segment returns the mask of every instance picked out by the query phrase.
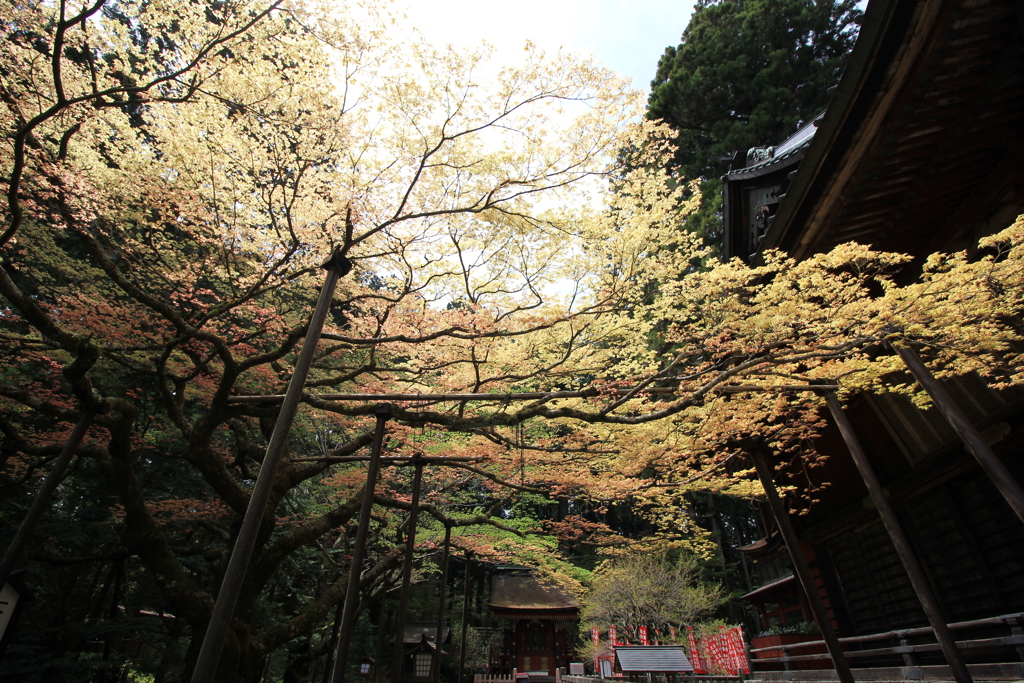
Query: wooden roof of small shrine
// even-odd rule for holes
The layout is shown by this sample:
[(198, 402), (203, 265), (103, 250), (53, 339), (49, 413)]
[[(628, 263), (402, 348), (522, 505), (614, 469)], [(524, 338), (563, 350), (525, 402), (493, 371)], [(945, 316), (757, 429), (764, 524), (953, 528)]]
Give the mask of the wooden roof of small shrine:
[(860, 36), (840, 82), (760, 247), (780, 248), (799, 259), (851, 240), (883, 249), (921, 255), (935, 251), (965, 248), (977, 236), (1007, 226), (1024, 208), (1024, 5), (1014, 0), (871, 0), (864, 16)]
[(624, 673), (666, 673), (693, 672), (694, 668), (686, 656), (681, 646), (615, 646), (615, 669)]
[[(436, 624), (432, 624), (421, 622), (414, 622), (405, 624), (403, 642), (407, 643), (419, 643), (423, 637), (432, 644), (436, 642), (437, 628)], [(442, 632), (441, 643), (447, 641), (450, 631), (449, 627), (445, 626)]]
[(542, 584), (536, 577), (526, 572), (498, 574), (493, 577), (491, 597), (489, 606), (494, 616), (500, 618), (523, 619), (574, 619), (577, 615), (581, 606), (574, 598), (556, 586)]
[(798, 589), (795, 575), (791, 573), (786, 576), (775, 579), (768, 583), (741, 596), (740, 599), (746, 600), (763, 601), (768, 598), (774, 593), (781, 590), (786, 593), (790, 593)]

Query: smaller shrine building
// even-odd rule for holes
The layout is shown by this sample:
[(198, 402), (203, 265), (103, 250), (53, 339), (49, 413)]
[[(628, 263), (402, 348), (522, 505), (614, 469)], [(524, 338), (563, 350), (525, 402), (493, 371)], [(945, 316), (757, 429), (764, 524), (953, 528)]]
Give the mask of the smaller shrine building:
[(506, 622), (500, 646), (492, 649), (490, 664), (492, 671), (503, 672), (515, 669), (519, 673), (529, 673), (531, 682), (554, 681), (556, 669), (569, 666), (573, 653), (570, 633), (579, 615), (580, 605), (574, 598), (555, 586), (542, 584), (529, 569), (516, 567), (501, 571), (493, 577), (489, 608), (494, 618)]

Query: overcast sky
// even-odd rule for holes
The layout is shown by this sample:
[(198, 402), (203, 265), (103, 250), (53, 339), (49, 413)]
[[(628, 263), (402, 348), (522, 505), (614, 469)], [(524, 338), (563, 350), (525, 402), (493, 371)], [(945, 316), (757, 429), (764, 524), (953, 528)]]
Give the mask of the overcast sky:
[(592, 54), (604, 65), (632, 79), (634, 87), (649, 91), (649, 81), (654, 77), (658, 60), (667, 45), (677, 45), (693, 10), (693, 0), (504, 0), (500, 2), (475, 0), (398, 0), (396, 9), (405, 13), (410, 23), (419, 28), (431, 43), (467, 46), (486, 39), (502, 52), (519, 50), (527, 38), (546, 50), (555, 50), (562, 47), (575, 52)]

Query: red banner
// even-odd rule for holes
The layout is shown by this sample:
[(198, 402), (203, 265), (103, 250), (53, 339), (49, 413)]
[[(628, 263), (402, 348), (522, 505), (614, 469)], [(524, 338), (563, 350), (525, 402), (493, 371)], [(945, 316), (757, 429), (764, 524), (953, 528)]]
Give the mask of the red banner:
[(719, 638), (722, 648), (722, 660), (721, 665), (728, 675), (736, 675), (738, 670), (737, 661), (734, 644), (733, 634), (723, 626), (719, 626)]
[(746, 656), (746, 651), (742, 628), (738, 626), (732, 629), (734, 644), (737, 660), (737, 672), (741, 671), (745, 674), (750, 674), (750, 669), (749, 662)]
[(707, 636), (704, 640), (706, 641), (709, 655), (709, 668), (712, 674), (720, 674), (724, 672), (722, 647), (721, 636), (717, 634)]
[(641, 625), (639, 628), (639, 638), (641, 646), (649, 646), (648, 630), (647, 626)]
[(695, 673), (700, 674), (705, 674), (709, 673), (706, 665), (701, 655), (692, 627), (687, 626), (687, 636), (690, 653), (691, 664), (694, 666)]
[(614, 624), (609, 626), (609, 633), (610, 643), (613, 647), (618, 644), (617, 639), (617, 634), (616, 627)]
[(749, 662), (746, 657), (742, 629), (738, 627), (727, 628), (721, 625), (718, 632), (697, 638), (691, 626), (687, 628), (688, 644), (695, 673), (702, 674), (737, 676), (741, 673), (750, 674)]

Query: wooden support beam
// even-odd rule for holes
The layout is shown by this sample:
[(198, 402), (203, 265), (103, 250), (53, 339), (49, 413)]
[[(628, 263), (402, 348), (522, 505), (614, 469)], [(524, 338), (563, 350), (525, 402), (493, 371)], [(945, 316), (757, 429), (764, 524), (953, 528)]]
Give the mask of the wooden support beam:
[(815, 621), (821, 632), (839, 679), (840, 683), (855, 683), (850, 667), (814, 582), (809, 565), (801, 550), (799, 542), (773, 481), (772, 472), (764, 451), (752, 448), (749, 454), (755, 466), (761, 483), (765, 491), (767, 500), (775, 518), (794, 566), (794, 570), (803, 588)]
[(926, 391), (939, 410), (961, 438), (967, 449), (975, 458), (1018, 517), (1024, 522), (1024, 490), (984, 440), (978, 431), (955, 402), (927, 368), (916, 353), (908, 347), (891, 343), (890, 345), (901, 358), (917, 381)]
[[(465, 463), (486, 462), (488, 458), (476, 457), (446, 456), (395, 456), (379, 458), (382, 465), (415, 466), (417, 460), (425, 464)], [(319, 462), (342, 463), (361, 462), (370, 460), (372, 456), (321, 456), (317, 457), (292, 458), (290, 462)]]
[(891, 539), (927, 617), (937, 640), (957, 683), (973, 683), (973, 679), (957, 647), (939, 603), (927, 580), (926, 576), (900, 523), (848, 419), (842, 409), (834, 393), (829, 393), (826, 398), (829, 409), (851, 454), (853, 460), (864, 481), (873, 502)]
[(390, 405), (382, 404), (376, 407), (376, 429), (371, 453), (372, 457), (368, 466), (366, 483), (364, 489), (355, 544), (350, 565), (342, 619), (334, 661), (334, 666), (331, 678), (331, 683), (343, 683), (351, 635), (354, 628), (359, 589), (376, 484), (380, 468), (380, 461), (386, 424), (390, 414)]
[(440, 668), (447, 597), (447, 591), (448, 571), (450, 550), (451, 528), (450, 524), (445, 524), (445, 534), (441, 564), (441, 571), (437, 627), (435, 639), (436, 649), (432, 663), (431, 678), (431, 683), (440, 683)]
[(404, 630), (410, 590), (412, 566), (414, 559), (415, 542), (419, 508), (420, 492), (423, 470), (422, 457), (415, 462), (411, 507), (407, 523), (405, 556), (404, 557), (400, 599), (395, 628), (395, 645), (393, 653), (392, 678), (393, 683), (401, 683), (404, 653)]
[(472, 552), (467, 550), (465, 558), (466, 562), (464, 581), (464, 591), (460, 646), (459, 662), (456, 683), (462, 683), (463, 671), (465, 667), (467, 630), (469, 615), (471, 564)]
[(79, 446), (95, 416), (94, 412), (86, 411), (82, 415), (66, 442), (62, 451), (33, 499), (29, 509), (0, 562), (0, 590), (6, 584), (36, 524), (48, 507), (58, 486), (68, 469)]
[(281, 400), (281, 408), (241, 525), (217, 598), (192, 675), (191, 683), (210, 683), (214, 678), (226, 637), (231, 625), (236, 605), (273, 489), (278, 466), (284, 453), (292, 423), (300, 402), (305, 384), (338, 280), (352, 265), (337, 251), (323, 266), (327, 274), (314, 310), (286, 393)]
[[(398, 401), (405, 402), (473, 402), (478, 401), (501, 402), (544, 400), (571, 398), (590, 398), (602, 395), (623, 396), (635, 391), (637, 399), (653, 395), (679, 395), (679, 390), (675, 388), (653, 387), (639, 390), (633, 389), (616, 389), (609, 391), (589, 390), (573, 391), (504, 393), (403, 394), (397, 393), (374, 394), (338, 393), (311, 394), (310, 398), (323, 401), (352, 402)], [(805, 392), (818, 392), (837, 389), (839, 385), (818, 385), (796, 384), (792, 385), (721, 385), (712, 389), (711, 393)], [(283, 401), (283, 395), (229, 396), (228, 402), (234, 404), (271, 404)]]

